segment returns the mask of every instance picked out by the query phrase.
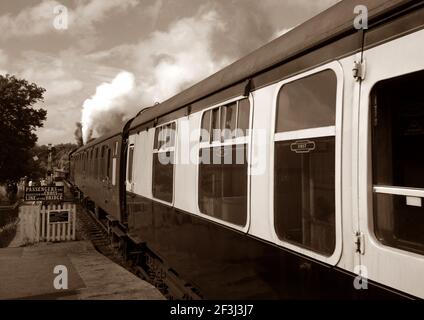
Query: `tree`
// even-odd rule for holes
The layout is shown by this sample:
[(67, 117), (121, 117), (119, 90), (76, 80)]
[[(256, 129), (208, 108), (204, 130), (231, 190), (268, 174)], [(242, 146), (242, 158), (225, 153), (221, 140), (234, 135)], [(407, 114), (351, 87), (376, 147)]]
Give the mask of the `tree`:
[[(47, 168), (49, 149), (47, 145), (36, 145), (31, 149), (32, 157), (36, 157), (37, 161), (32, 160), (30, 162), (33, 168), (32, 175), (33, 178), (40, 178), (45, 177), (47, 172)], [(56, 168), (62, 170), (69, 170), (69, 153), (77, 148), (77, 144), (68, 143), (63, 144), (58, 144), (53, 146), (52, 159), (52, 165), (54, 169)]]
[(43, 109), (37, 109), (32, 106), (43, 101), (43, 96), (45, 89), (38, 86), (23, 79), (19, 79), (12, 75), (8, 75), (4, 76), (0, 75), (0, 183), (9, 180), (16, 180), (25, 175), (30, 175), (34, 165), (33, 154), (31, 150), (37, 141), (37, 137), (34, 131), (38, 128), (43, 126), (43, 121), (46, 120), (47, 111)]

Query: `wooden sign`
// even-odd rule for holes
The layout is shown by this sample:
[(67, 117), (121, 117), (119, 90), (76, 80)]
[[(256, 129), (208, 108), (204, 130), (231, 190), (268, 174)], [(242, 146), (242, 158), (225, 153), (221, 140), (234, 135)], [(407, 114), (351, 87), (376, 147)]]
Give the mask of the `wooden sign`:
[(69, 211), (50, 211), (49, 214), (49, 223), (54, 223), (69, 222)]
[(30, 187), (26, 187), (25, 190), (24, 200), (27, 201), (63, 201), (64, 195), (64, 187), (62, 186), (32, 186)]

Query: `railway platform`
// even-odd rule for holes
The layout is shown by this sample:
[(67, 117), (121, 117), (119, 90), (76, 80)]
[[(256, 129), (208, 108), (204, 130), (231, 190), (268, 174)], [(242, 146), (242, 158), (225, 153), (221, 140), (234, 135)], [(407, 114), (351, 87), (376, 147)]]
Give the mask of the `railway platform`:
[[(75, 241), (59, 243), (40, 243), (32, 246), (13, 248), (0, 248), (0, 299), (24, 299), (81, 300), (90, 299), (113, 300), (161, 300), (166, 298), (153, 286), (112, 261), (98, 252), (90, 241)], [(57, 289), (58, 280), (63, 287), (65, 274), (63, 267), (66, 267), (67, 279), (67, 288), (61, 288)], [(54, 273), (57, 266), (61, 266), (61, 272)], [(60, 280), (56, 277), (60, 276)]]

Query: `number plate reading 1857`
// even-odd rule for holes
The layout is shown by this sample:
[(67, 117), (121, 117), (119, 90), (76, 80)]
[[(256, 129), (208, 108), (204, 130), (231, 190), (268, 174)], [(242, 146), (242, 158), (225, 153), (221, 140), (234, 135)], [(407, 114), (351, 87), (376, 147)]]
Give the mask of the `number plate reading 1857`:
[(297, 141), (291, 144), (290, 147), (291, 151), (298, 153), (308, 153), (311, 151), (315, 150), (316, 146), (314, 141), (306, 140), (300, 140), (302, 141)]

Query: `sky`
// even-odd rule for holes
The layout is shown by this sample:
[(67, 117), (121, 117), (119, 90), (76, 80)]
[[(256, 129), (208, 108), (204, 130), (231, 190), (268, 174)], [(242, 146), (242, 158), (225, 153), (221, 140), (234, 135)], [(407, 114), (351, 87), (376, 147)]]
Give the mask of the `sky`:
[(338, 0), (121, 0), (44, 0), (0, 0), (0, 74), (11, 74), (37, 84), (46, 89), (44, 102), (36, 105), (47, 110), (47, 119), (43, 127), (37, 131), (38, 144), (75, 142), (74, 133), (77, 122), (82, 122), (85, 140), (89, 138), (91, 131), (96, 137), (116, 128), (125, 120), (133, 116), (143, 108), (165, 100), (249, 53), (336, 3)]

